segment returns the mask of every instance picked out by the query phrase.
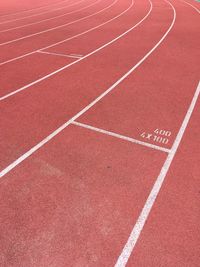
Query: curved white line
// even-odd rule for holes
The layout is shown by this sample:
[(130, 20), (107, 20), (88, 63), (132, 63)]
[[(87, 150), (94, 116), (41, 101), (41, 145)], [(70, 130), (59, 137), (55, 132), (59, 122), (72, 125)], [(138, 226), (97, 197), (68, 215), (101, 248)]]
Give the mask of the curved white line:
[(180, 0), (180, 1), (185, 3), (190, 6), (200, 14), (200, 10), (191, 4), (183, 0)]
[[(0, 46), (8, 45), (9, 44), (19, 41), (35, 36), (39, 35), (55, 30), (62, 28), (75, 23), (82, 20), (86, 18), (87, 17), (82, 17), (82, 18), (66, 23), (55, 27), (49, 28), (49, 29), (38, 32), (24, 36), (16, 39), (12, 40), (2, 43), (0, 43)], [(85, 8), (88, 8), (95, 5), (103, 0), (97, 0), (91, 4), (90, 4)]]
[[(14, 58), (0, 63), (0, 67), (1, 66), (14, 61), (25, 57), (31, 55), (35, 53), (39, 50), (43, 50), (49, 47), (50, 46), (45, 46), (47, 47), (43, 47), (33, 51), (25, 54), (21, 56), (16, 57)], [(83, 20), (91, 17), (101, 13), (106, 10), (113, 6), (118, 0), (114, 0), (114, 2), (113, 2), (108, 6), (94, 13), (82, 18), (81, 20)], [(60, 41), (58, 42), (51, 45), (56, 45), (62, 42), (63, 41)], [(64, 39), (65, 42), (68, 39)], [(77, 22), (80, 20), (76, 21)]]
[[(123, 33), (117, 37), (113, 39), (109, 42), (91, 52), (79, 59), (69, 64), (68, 64), (61, 68), (55, 71), (50, 73), (51, 74), (46, 75), (41, 78), (34, 81), (12, 92), (1, 97), (0, 96), (0, 101), (4, 100), (16, 94), (21, 92), (30, 87), (42, 81), (47, 79), (52, 76), (53, 76), (58, 73), (81, 61), (85, 59), (86, 59), (94, 54), (95, 54), (101, 50), (117, 41), (126, 35), (143, 22), (150, 14), (152, 10), (152, 4), (150, 1), (150, 8), (148, 12), (140, 21)], [(132, 0), (132, 5), (134, 2), (134, 0)]]
[[(134, 0), (132, 0), (132, 1), (129, 7), (123, 11), (123, 12), (109, 20), (94, 27), (90, 28), (90, 29), (78, 34), (68, 38), (56, 43), (57, 44), (54, 44), (50, 45), (36, 51), (42, 51), (52, 47), (56, 46), (60, 44), (76, 38), (81, 36), (94, 30), (99, 28), (103, 26), (120, 17), (128, 11), (129, 11), (134, 4)], [(117, 0), (118, 3), (119, 0)], [(114, 3), (116, 3), (115, 1)]]
[[(85, 113), (98, 102), (109, 93), (118, 85), (124, 80), (138, 67), (144, 62), (163, 41), (170, 31), (173, 25), (171, 24), (170, 28), (167, 31), (159, 41), (146, 55), (123, 76), (109, 88), (103, 93), (88, 105), (69, 120), (63, 124), (53, 132), (36, 145), (29, 150), (5, 168), (0, 172), (0, 179), (4, 176), (17, 166), (47, 143), (61, 132), (72, 123), (82, 115)], [(152, 4), (150, 0), (149, 1), (151, 5), (149, 12), (148, 13), (149, 15), (152, 9)], [(141, 24), (139, 22), (137, 25)], [(143, 20), (144, 22), (144, 17)], [(120, 265), (123, 266), (125, 265)]]
[(81, 0), (79, 1), (74, 3), (70, 5), (64, 6), (66, 7), (61, 7), (47, 11), (31, 15), (20, 18), (9, 20), (1, 22), (0, 21), (0, 25), (16, 21), (23, 20), (23, 19), (37, 16), (44, 14), (53, 12), (57, 10), (62, 10), (60, 9), (66, 8), (77, 5), (77, 4), (81, 4), (80, 3), (85, 1), (86, 0)]
[(64, 2), (68, 2), (70, 0), (63, 0), (65, 1), (61, 1), (54, 3), (50, 4), (50, 5), (46, 5), (30, 9), (22, 11), (21, 11), (14, 13), (6, 14), (2, 16), (0, 16), (0, 19), (8, 16), (12, 16), (28, 12), (40, 9), (49, 7), (50, 6), (50, 7), (56, 5), (58, 5)]
[[(146, 221), (148, 217), (152, 207), (159, 192), (157, 186), (152, 188), (152, 190), (137, 220), (136, 224), (135, 224), (126, 244), (125, 245), (115, 265), (115, 267), (125, 267), (132, 252), (135, 246), (143, 228)], [(171, 30), (175, 23), (176, 17), (176, 11), (174, 7), (171, 3), (166, 0), (165, 0), (171, 7), (173, 11), (173, 19), (171, 25), (163, 36), (153, 49), (135, 66), (129, 71), (128, 75), (148, 57), (163, 41), (167, 36)]]
[[(41, 20), (36, 22), (30, 23), (16, 27), (11, 28), (0, 31), (0, 33), (8, 32), (9, 31), (18, 29), (26, 27), (33, 25), (34, 25), (44, 22), (52, 20), (56, 18), (58, 18), (71, 14), (81, 11), (88, 8), (91, 5), (87, 6), (86, 6), (76, 10), (69, 12), (59, 15), (45, 19)], [(98, 2), (97, 0), (96, 2)]]

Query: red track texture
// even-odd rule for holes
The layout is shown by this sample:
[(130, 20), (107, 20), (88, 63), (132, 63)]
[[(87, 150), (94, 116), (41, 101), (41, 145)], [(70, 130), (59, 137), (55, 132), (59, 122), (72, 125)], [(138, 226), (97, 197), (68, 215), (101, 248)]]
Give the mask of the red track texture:
[(199, 208), (200, 167), (199, 122), (200, 117), (199, 50), (199, 3), (192, 0), (94, 0), (58, 1), (53, 0), (33, 1), (9, 1), (0, 4), (0, 206), (0, 266), (7, 267), (103, 267), (111, 266), (120, 267), (152, 267), (156, 266), (177, 267), (199, 267), (199, 249), (200, 245), (199, 226), (200, 213)]

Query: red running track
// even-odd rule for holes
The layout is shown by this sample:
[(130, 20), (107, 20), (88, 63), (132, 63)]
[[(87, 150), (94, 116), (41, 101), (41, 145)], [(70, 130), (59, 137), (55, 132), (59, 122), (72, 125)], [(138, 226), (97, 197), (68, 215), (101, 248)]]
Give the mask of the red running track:
[[(200, 157), (198, 137), (199, 127), (199, 42), (198, 29), (199, 21), (198, 4), (191, 1), (139, 0), (112, 1), (103, 0), (85, 11), (76, 13), (77, 18), (88, 15), (86, 19), (53, 31), (1, 46), (0, 56), (5, 64), (0, 66), (1, 75), (0, 104), (0, 148), (0, 199), (1, 266), (53, 266), (59, 267), (72, 266), (119, 266), (198, 266), (200, 239), (198, 234), (199, 210), (199, 163)], [(33, 9), (22, 14), (36, 14), (47, 7), (37, 10), (37, 5), (30, 4), (29, 8), (22, 6), (20, 10)], [(73, 21), (75, 13), (62, 18), (62, 23)], [(88, 5), (93, 2), (88, 0), (76, 5), (77, 8)], [(12, 13), (17, 13), (4, 18), (19, 17), (13, 3)], [(46, 6), (57, 2), (45, 1), (40, 4)], [(13, 32), (13, 37), (20, 34), (16, 28)], [(71, 1), (57, 5), (70, 5)], [(52, 19), (51, 23), (56, 27), (57, 22)], [(49, 5), (49, 10), (56, 7)], [(95, 14), (110, 5), (107, 9)], [(39, 31), (41, 26), (37, 25)]]

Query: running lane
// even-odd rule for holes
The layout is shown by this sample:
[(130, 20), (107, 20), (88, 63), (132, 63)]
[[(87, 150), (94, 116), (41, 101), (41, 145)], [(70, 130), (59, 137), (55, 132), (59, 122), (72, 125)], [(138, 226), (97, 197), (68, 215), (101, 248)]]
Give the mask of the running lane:
[[(4, 129), (1, 135), (1, 164), (2, 168), (10, 163), (58, 127), (73, 116), (109, 87), (144, 56), (160, 39), (172, 21), (172, 13), (171, 9), (167, 9), (165, 13), (166, 18), (165, 23), (160, 24), (156, 23), (157, 26), (150, 32), (151, 25), (160, 20), (160, 9), (155, 8), (152, 12), (152, 15), (139, 26), (111, 45), (105, 48), (65, 70), (25, 90), (2, 101), (0, 107), (1, 111), (3, 115), (1, 119), (1, 128)], [(150, 6), (145, 0), (142, 5), (146, 14)], [(137, 45), (139, 41), (144, 43), (143, 47)], [(132, 26), (138, 22), (138, 17), (134, 24), (132, 16)], [(169, 6), (163, 1), (163, 8)], [(155, 0), (154, 5), (159, 4)], [(147, 41), (151, 36), (151, 41)], [(136, 39), (138, 42), (132, 42)], [(77, 72), (79, 76), (77, 80)], [(38, 129), (36, 133), (34, 129)]]
[(133, 254), (128, 262), (127, 267), (138, 267), (147, 266), (152, 267), (156, 266), (185, 267), (195, 267), (199, 265), (199, 249), (200, 245), (199, 226), (200, 215), (199, 211), (200, 183), (200, 170), (199, 166), (200, 156), (199, 128), (200, 114), (200, 98), (197, 103), (191, 120), (186, 131), (179, 149), (172, 165), (162, 189), (149, 218), (146, 224)]
[[(2, 74), (0, 78), (0, 82), (2, 86), (0, 95), (13, 91), (32, 82), (37, 79), (42, 77), (71, 62), (78, 59), (76, 58), (65, 57), (47, 54), (38, 53), (34, 53), (29, 56), (8, 64), (6, 64), (0, 67)], [(133, 7), (131, 1), (124, 1), (120, 0), (108, 8), (104, 10), (96, 16), (93, 27), (79, 34), (88, 35), (91, 31), (95, 32), (97, 29), (102, 31), (105, 33), (107, 30), (108, 34), (107, 39), (103, 39), (103, 35), (101, 34), (98, 39), (102, 38), (105, 43), (109, 41), (113, 38), (117, 36), (121, 33), (126, 30), (129, 25), (124, 23), (128, 14), (128, 10)], [(109, 34), (111, 27), (115, 26), (117, 21), (119, 21), (123, 26), (117, 28), (118, 30)], [(90, 42), (91, 49), (95, 49), (97, 47), (95, 43), (94, 44)], [(76, 35), (75, 33), (74, 38), (79, 39), (81, 35)], [(123, 20), (118, 20), (121, 16)], [(116, 21), (113, 26), (114, 19)], [(68, 41), (63, 41), (64, 44)], [(88, 38), (89, 41), (92, 38)], [(54, 64), (54, 60), (56, 64)]]
[(60, 41), (77, 33), (79, 33), (91, 27), (91, 18), (100, 12), (105, 8), (111, 5), (116, 0), (107, 0), (109, 1), (102, 0), (97, 3), (88, 9), (87, 14), (80, 15), (82, 16), (72, 21), (71, 21), (70, 25), (66, 25), (56, 29), (34, 36), (25, 39), (19, 40), (16, 42), (5, 45), (1, 45), (0, 56), (0, 64), (17, 57), (23, 56), (25, 54), (34, 52), (39, 49), (49, 45)]

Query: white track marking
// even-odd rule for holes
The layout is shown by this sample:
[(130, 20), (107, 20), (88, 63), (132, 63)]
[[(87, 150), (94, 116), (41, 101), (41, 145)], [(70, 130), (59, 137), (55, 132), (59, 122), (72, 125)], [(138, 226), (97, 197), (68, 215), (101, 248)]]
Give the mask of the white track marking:
[(180, 0), (180, 1), (185, 3), (190, 6), (200, 14), (200, 10), (191, 4), (183, 0)]
[(81, 58), (81, 56), (69, 55), (57, 53), (49, 52), (42, 51), (38, 50), (37, 52), (39, 53), (51, 55), (64, 57), (77, 58), (75, 59), (79, 58), (77, 59)]
[(64, 2), (68, 2), (70, 0), (64, 0), (66, 1), (55, 2), (57, 3), (52, 3), (52, 4), (39, 7), (38, 7), (31, 9), (26, 10), (17, 12), (16, 13), (12, 13), (1, 16), (0, 15), (0, 19), (6, 17), (20, 14), (29, 12), (44, 8), (46, 8), (50, 6), (50, 7), (56, 5), (58, 5)]
[[(24, 36), (19, 38), (4, 42), (5, 43), (0, 43), (0, 46), (8, 45), (9, 44), (19, 41), (35, 36), (39, 35), (52, 31), (68, 26), (80, 21), (84, 20), (87, 17), (83, 17), (79, 19), (77, 19), (75, 20), (58, 26), (50, 28), (49, 29), (38, 32)], [(98, 0), (94, 2), (86, 7), (84, 7), (84, 9), (93, 6), (102, 1), (103, 0)]]
[[(0, 66), (10, 63), (16, 60), (21, 59), (27, 56), (29, 56), (36, 53), (39, 49), (41, 51), (57, 45), (68, 41), (78, 37), (87, 33), (95, 29), (99, 28), (108, 23), (121, 16), (127, 12), (131, 7), (133, 5), (130, 5), (129, 8), (124, 11), (117, 16), (105, 22), (87, 30), (81, 33), (65, 39), (63, 40), (52, 44), (41, 48), (33, 51), (29, 53), (14, 58), (0, 63)], [(116, 3), (120, 0), (115, 0), (115, 1), (110, 4), (112, 5), (110, 5), (105, 8), (101, 9), (101, 10), (90, 15), (84, 18), (86, 18), (91, 17), (101, 13), (110, 8)]]
[(83, 55), (77, 54), (70, 54), (71, 56), (82, 57), (83, 57)]
[(152, 208), (158, 195), (167, 174), (176, 153), (182, 139), (182, 138), (187, 126), (190, 119), (196, 103), (199, 96), (200, 90), (200, 83), (199, 83), (191, 103), (182, 124), (178, 133), (175, 140), (170, 153), (169, 153), (165, 162), (148, 197), (144, 206), (131, 233), (127, 242), (124, 247), (122, 252), (116, 263), (115, 267), (125, 267), (132, 252), (135, 246), (143, 228)]
[(16, 21), (22, 20), (27, 18), (34, 17), (44, 14), (48, 13), (52, 13), (52, 12), (66, 8), (77, 5), (77, 4), (81, 4), (80, 3), (85, 1), (86, 0), (81, 0), (79, 1), (74, 3), (70, 5), (64, 6), (66, 7), (61, 7), (47, 11), (39, 13), (38, 13), (31, 15), (23, 17), (22, 17), (15, 19), (5, 21), (1, 22), (0, 21), (0, 25), (5, 24)]
[(117, 138), (122, 139), (126, 141), (140, 145), (153, 149), (168, 153), (170, 152), (170, 149), (169, 149), (155, 145), (145, 142), (143, 142), (139, 140), (132, 138), (119, 134), (102, 129), (86, 124), (75, 121), (74, 121), (71, 123), (77, 126), (81, 127), (94, 131), (107, 135), (112, 136)]
[[(126, 35), (143, 22), (150, 14), (152, 10), (152, 4), (150, 0), (149, 0), (150, 4), (150, 8), (147, 14), (137, 23), (122, 34), (95, 50), (81, 58), (69, 64), (68, 64), (61, 68), (39, 79), (14, 91), (8, 94), (1, 97), (0, 96), (0, 101), (5, 100), (5, 99), (14, 95), (32, 86), (33, 85), (38, 83), (58, 73), (79, 62), (87, 58), (103, 49), (111, 44), (115, 42)], [(149, 55), (153, 52), (162, 41), (160, 41), (159, 44), (158, 44), (151, 50), (149, 52), (145, 57), (134, 66), (134, 69), (138, 67)], [(125, 75), (128, 76), (129, 74), (129, 73)], [(122, 79), (122, 80), (126, 78), (127, 77), (123, 78)], [(130, 73), (134, 70), (130, 71)], [(119, 84), (121, 81), (120, 79)], [(133, 0), (132, 0), (132, 2), (133, 4)], [(117, 86), (117, 85), (118, 84), (114, 85)]]
[[(91, 5), (87, 6), (86, 6), (76, 10), (69, 12), (59, 15), (45, 19), (35, 22), (26, 24), (21, 26), (11, 28), (0, 31), (0, 33), (2, 33), (18, 29), (26, 27), (33, 25), (40, 24), (40, 23), (52, 20), (56, 18), (64, 17), (64, 16), (78, 12), (88, 8)], [(100, 1), (95, 1), (98, 2)]]
[[(36, 145), (29, 150), (5, 168), (0, 172), (0, 178), (1, 178), (11, 171), (13, 169), (30, 156), (44, 145), (54, 138), (56, 136), (61, 132), (73, 122), (79, 118), (79, 117), (85, 113), (108, 94), (119, 84), (124, 80), (139, 66), (148, 58), (159, 45), (165, 38), (167, 36), (171, 29), (174, 23), (175, 19), (176, 18), (174, 18), (172, 23), (166, 32), (160, 40), (143, 58), (128, 72), (123, 76), (114, 84), (105, 91), (95, 99), (83, 109), (80, 111), (69, 120), (63, 124), (53, 132)], [(151, 5), (151, 10), (152, 8), (152, 4), (150, 1)]]

